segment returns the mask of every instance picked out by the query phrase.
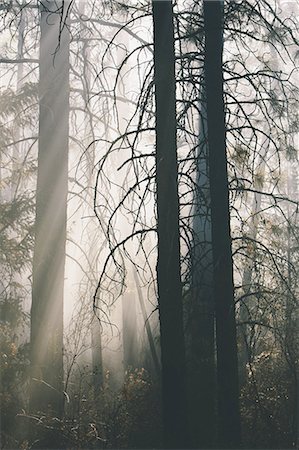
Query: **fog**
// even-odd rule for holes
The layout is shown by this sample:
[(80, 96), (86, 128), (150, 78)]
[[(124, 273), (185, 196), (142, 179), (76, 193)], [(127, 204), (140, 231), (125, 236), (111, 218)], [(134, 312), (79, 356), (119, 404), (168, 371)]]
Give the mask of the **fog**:
[[(72, 443), (62, 448), (137, 448), (161, 445), (161, 373), (162, 369), (157, 277), (158, 242), (157, 237), (156, 161), (154, 78), (154, 55), (151, 7), (147, 2), (97, 2), (81, 0), (70, 2), (18, 2), (0, 7), (1, 19), (0, 52), (0, 105), (2, 149), (0, 159), (2, 255), (0, 262), (3, 357), (7, 368), (1, 383), (5, 399), (5, 448), (43, 448), (29, 444), (24, 430), (30, 428), (34, 409), (45, 412), (42, 423), (50, 427), (55, 417)], [(272, 423), (260, 431), (257, 444), (247, 431), (243, 440), (258, 448), (271, 448), (271, 429), (281, 425), (280, 445), (298, 442), (298, 241), (298, 66), (298, 6), (296, 2), (275, 1), (259, 6), (250, 0), (242, 12), (241, 2), (225, 2), (223, 68), (231, 244), (232, 250), (242, 422), (249, 431), (255, 420)], [(177, 159), (179, 207), (180, 258), (188, 392), (191, 411), (193, 390), (196, 398), (196, 384), (204, 383), (205, 356), (194, 357), (194, 330), (212, 320), (212, 335), (215, 327), (213, 288), (213, 246), (207, 134), (206, 88), (204, 78), (203, 16), (201, 2), (177, 1), (174, 6), (176, 69)], [(249, 403), (252, 395), (259, 402), (264, 394), (268, 420)], [(274, 399), (262, 383), (268, 376), (277, 391)], [(279, 379), (287, 372), (291, 383), (280, 386)], [(292, 428), (284, 425), (292, 409)], [(214, 340), (212, 345), (213, 361), (217, 359)], [(204, 365), (198, 377), (198, 360)], [(284, 396), (285, 404), (280, 407), (279, 395)], [(270, 415), (271, 404), (277, 413)]]

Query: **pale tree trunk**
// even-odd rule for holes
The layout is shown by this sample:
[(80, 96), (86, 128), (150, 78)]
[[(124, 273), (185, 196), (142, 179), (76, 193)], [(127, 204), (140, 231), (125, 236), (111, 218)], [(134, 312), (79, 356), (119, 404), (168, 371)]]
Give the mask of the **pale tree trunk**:
[[(20, 172), (22, 161), (21, 149), (22, 150), (20, 143), (13, 146), (12, 174), (11, 183), (11, 201), (13, 201), (17, 194), (18, 187), (20, 178)], [(23, 5), (20, 12), (20, 17), (18, 31), (18, 40), (17, 57), (20, 61), (23, 57), (24, 51), (24, 37), (26, 21), (26, 9)], [(16, 91), (18, 95), (22, 87), (23, 83), (23, 74), (24, 72), (23, 63), (19, 62), (17, 65), (17, 82)], [(14, 131), (15, 142), (18, 142), (20, 138), (20, 128), (17, 126)]]
[(164, 429), (164, 446), (168, 448), (186, 448), (186, 410), (185, 359), (182, 302), (182, 289), (180, 267), (179, 210), (176, 132), (176, 94), (175, 71), (174, 36), (172, 2), (153, 1), (154, 43), (154, 72), (156, 115), (156, 185), (158, 250), (157, 273), (158, 300), (160, 327), (162, 374), (162, 402)]
[(123, 338), (123, 356), (124, 368), (127, 373), (130, 370), (134, 370), (137, 366), (137, 347), (137, 321), (135, 301), (134, 295), (132, 291), (126, 291), (122, 296), (122, 322), (123, 328), (122, 332)]
[[(239, 312), (240, 328), (239, 332), (240, 340), (239, 363), (240, 385), (245, 384), (247, 373), (247, 363), (251, 362), (253, 355), (251, 355), (250, 342), (250, 327), (249, 323), (251, 319), (251, 313), (250, 313), (252, 301), (251, 297), (252, 287), (252, 279), (254, 264), (255, 253), (251, 249), (255, 247), (255, 243), (258, 232), (258, 224), (260, 219), (259, 215), (261, 210), (262, 194), (259, 192), (254, 192), (251, 210), (251, 217), (249, 223), (249, 229), (247, 235), (250, 240), (248, 242), (248, 248), (246, 256), (246, 263), (242, 279), (242, 283), (243, 297), (240, 302)], [(269, 148), (269, 140), (264, 145), (261, 153), (259, 157), (259, 163), (257, 167), (259, 171), (259, 181), (254, 180), (254, 189), (258, 191), (263, 191), (266, 160), (266, 156)]]
[[(122, 325), (122, 339), (123, 361), (124, 375), (138, 367), (139, 358), (138, 351), (138, 331), (137, 310), (135, 290), (130, 286), (133, 286), (133, 271), (129, 268), (127, 272), (128, 287), (121, 297)], [(127, 130), (128, 120), (132, 113), (130, 104), (126, 99), (130, 97), (130, 93), (133, 88), (132, 81), (125, 76), (125, 72), (130, 70), (131, 63), (129, 59), (125, 65), (126, 69), (120, 70), (115, 88), (115, 100), (117, 115), (117, 129), (119, 136), (125, 136)], [(130, 42), (128, 33), (120, 31), (115, 42), (118, 47), (116, 51), (116, 63), (118, 67), (122, 67), (124, 58), (130, 53)], [(131, 231), (127, 216), (123, 213), (118, 226), (121, 232), (128, 236)], [(120, 165), (127, 157), (126, 148), (122, 148), (120, 152), (112, 159), (112, 164), (116, 167)], [(115, 183), (121, 183), (124, 188), (125, 179), (120, 180), (120, 174), (115, 174)], [(126, 13), (123, 18), (123, 11), (119, 20), (130, 20)], [(130, 254), (133, 248), (133, 241), (127, 247)], [(124, 100), (120, 102), (119, 98)], [(121, 141), (121, 146), (123, 145), (123, 141)]]
[(219, 448), (240, 448), (240, 422), (237, 351), (233, 276), (230, 227), (229, 200), (226, 151), (226, 134), (223, 89), (223, 73), (222, 64), (223, 42), (223, 2), (204, 0), (205, 53), (204, 65), (207, 101), (207, 114), (211, 203), (212, 242), (213, 254), (214, 284), (214, 293), (216, 317), (217, 373), (217, 386), (218, 416), (217, 427)]
[[(246, 380), (247, 373), (247, 369), (246, 365), (252, 361), (254, 355), (251, 354), (251, 350), (250, 335), (251, 327), (249, 323), (252, 319), (251, 312), (253, 301), (251, 297), (252, 287), (252, 278), (255, 261), (255, 252), (253, 251), (258, 234), (258, 225), (260, 220), (260, 216), (262, 201), (262, 193), (265, 182), (265, 176), (266, 160), (270, 146), (270, 139), (265, 138), (260, 151), (258, 159), (258, 163), (255, 167), (256, 175), (253, 184), (254, 192), (248, 231), (247, 236), (249, 238), (246, 255), (246, 263), (243, 274), (242, 281), (243, 297), (240, 302), (239, 313), (240, 324), (239, 331), (240, 340), (239, 363), (240, 384), (243, 385)], [(274, 70), (278, 70), (279, 65), (276, 52), (271, 45), (269, 51), (272, 57), (271, 59)], [(268, 123), (266, 133), (269, 136), (271, 136), (271, 129)], [(275, 79), (272, 84), (274, 89), (277, 87), (278, 83)]]
[(63, 25), (61, 14), (62, 5), (66, 9), (66, 3), (61, 1), (48, 1), (44, 0), (41, 5), (40, 69), (39, 92), (39, 107), (38, 173), (37, 180), (35, 234), (31, 318), (31, 384), (30, 407), (32, 412), (51, 410), (53, 414), (59, 416), (63, 414), (63, 302), (67, 209), (68, 175), (69, 101), (69, 33)]
[[(288, 220), (292, 222), (288, 228), (288, 249), (287, 253), (288, 263), (289, 293), (286, 300), (285, 335), (287, 352), (289, 353), (287, 360), (292, 369), (294, 380), (294, 405), (292, 425), (292, 435), (294, 448), (299, 449), (299, 301), (296, 292), (296, 281), (291, 276), (291, 265), (297, 262), (291, 259), (294, 248), (298, 247), (297, 240), (290, 228), (294, 223), (294, 227), (298, 222), (298, 207), (293, 209), (293, 216), (290, 212), (291, 208), (288, 202)], [(287, 196), (294, 201), (298, 201), (299, 190), (298, 175), (298, 150), (295, 155), (293, 161), (289, 161), (288, 172), (288, 177)], [(283, 19), (287, 19), (291, 17), (294, 19), (298, 18), (299, 10), (299, 3), (291, 0), (278, 0), (278, 4), (282, 10)], [(298, 48), (299, 47), (293, 44), (288, 49), (295, 62)], [(297, 131), (294, 137), (294, 149), (299, 150), (299, 135)], [(299, 82), (297, 73), (297, 83)]]
[[(19, 124), (14, 124), (13, 134), (15, 142), (13, 146), (11, 168), (11, 176), (9, 188), (7, 189), (6, 194), (4, 189), (5, 202), (6, 201), (12, 204), (17, 199), (21, 176), (22, 160), (22, 146), (19, 142), (21, 134)], [(23, 6), (20, 12), (20, 17), (18, 29), (18, 38), (17, 57), (19, 61), (23, 58), (24, 50), (24, 36), (26, 20), (26, 8)], [(22, 280), (20, 274), (12, 273), (11, 276), (10, 286), (11, 298), (18, 298), (19, 295), (18, 290), (18, 285), (22, 284)], [(16, 94), (19, 94), (23, 84), (23, 63), (19, 62), (17, 65)]]
[[(90, 217), (88, 225), (85, 229), (89, 237), (89, 248), (87, 252), (90, 265), (89, 269), (91, 280), (91, 286), (88, 293), (92, 299), (92, 297), (97, 285), (97, 266), (99, 248), (98, 239), (98, 230), (97, 221), (94, 216), (93, 205), (94, 176), (93, 169), (95, 165), (95, 147), (94, 143), (95, 139), (93, 125), (93, 120), (89, 110), (90, 106), (89, 102), (90, 98), (91, 73), (88, 64), (90, 57), (90, 50), (88, 40), (86, 40), (82, 51), (84, 60), (84, 80), (83, 93), (85, 105), (85, 126), (84, 135), (85, 155), (88, 160), (87, 165), (85, 182), (86, 192), (85, 202), (87, 211), (85, 216)], [(91, 326), (91, 345), (92, 361), (93, 383), (94, 397), (99, 414), (100, 408), (99, 396), (103, 383), (103, 368), (102, 345), (102, 329), (99, 317), (93, 316)], [(81, 17), (84, 17), (85, 11), (85, 1), (81, 1), (79, 7)], [(85, 27), (83, 23), (82, 30), (82, 35), (84, 36)], [(94, 315), (93, 310), (90, 314)], [(87, 32), (86, 38), (89, 36)]]

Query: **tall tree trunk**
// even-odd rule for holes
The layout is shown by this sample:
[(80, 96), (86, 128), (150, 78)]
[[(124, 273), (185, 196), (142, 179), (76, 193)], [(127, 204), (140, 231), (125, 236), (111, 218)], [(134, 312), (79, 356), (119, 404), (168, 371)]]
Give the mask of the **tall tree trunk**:
[[(4, 188), (4, 197), (6, 201), (12, 204), (17, 200), (19, 194), (20, 176), (20, 171), (22, 167), (22, 144), (19, 143), (21, 135), (20, 131), (20, 127), (18, 123), (16, 123), (13, 130), (13, 134), (15, 142), (13, 146), (12, 159), (11, 176), (9, 188), (6, 193)], [(18, 29), (18, 34), (17, 57), (20, 61), (23, 57), (24, 49), (24, 38), (26, 19), (26, 9), (23, 5), (20, 14)], [(14, 272), (11, 274), (10, 291), (11, 298), (18, 298), (19, 295), (18, 290), (18, 286), (22, 284), (22, 278), (20, 274)], [(16, 90), (16, 94), (19, 95), (23, 84), (23, 74), (24, 70), (23, 63), (17, 63)]]
[(190, 324), (191, 334), (191, 349), (189, 375), (190, 379), (189, 391), (190, 407), (190, 430), (192, 438), (192, 447), (199, 448), (206, 448), (213, 446), (215, 435), (215, 387), (215, 373), (215, 313), (213, 289), (213, 267), (210, 198), (210, 190), (208, 158), (206, 99), (205, 86), (202, 86), (201, 94), (199, 138), (199, 149), (197, 159), (197, 186), (195, 194), (194, 222), (193, 223), (194, 239), (192, 261), (192, 274)]
[(205, 60), (204, 64), (207, 99), (207, 110), (211, 204), (213, 261), (214, 269), (214, 293), (216, 313), (217, 372), (218, 416), (218, 447), (223, 448), (238, 448), (240, 444), (240, 422), (236, 332), (234, 298), (233, 273), (230, 228), (229, 197), (227, 171), (225, 113), (224, 109), (222, 57), (223, 49), (223, 2), (204, 0), (205, 53)]
[(153, 1), (154, 43), (154, 67), (156, 114), (156, 168), (158, 252), (157, 269), (158, 298), (161, 342), (162, 382), (162, 400), (165, 438), (164, 445), (168, 448), (186, 448), (186, 428), (185, 357), (183, 327), (182, 300), (182, 289), (180, 267), (179, 208), (177, 171), (176, 114), (174, 31), (173, 21), (172, 2)]
[(63, 298), (67, 208), (68, 175), (69, 97), (69, 33), (63, 25), (62, 8), (66, 6), (63, 1), (50, 1), (44, 0), (41, 4), (41, 40), (40, 44), (39, 119), (38, 169), (36, 201), (35, 244), (34, 252), (31, 321), (31, 392), (30, 405), (32, 411), (52, 410), (54, 414), (61, 416), (63, 405)]
[[(86, 216), (90, 217), (89, 222), (85, 229), (89, 237), (88, 239), (89, 247), (87, 251), (90, 264), (89, 270), (90, 284), (88, 295), (92, 295), (96, 288), (98, 267), (97, 266), (99, 252), (98, 245), (98, 228), (96, 218), (92, 219), (93, 215), (93, 209), (94, 181), (94, 175), (93, 171), (95, 163), (95, 139), (93, 119), (90, 109), (90, 88), (92, 80), (92, 76), (89, 64), (91, 57), (90, 44), (88, 38), (89, 34), (85, 27), (83, 19), (81, 25), (81, 34), (86, 38), (82, 51), (84, 62), (84, 71), (83, 98), (85, 105), (84, 144), (85, 149), (84, 153), (87, 159), (87, 166), (85, 176), (85, 183), (86, 189), (84, 199), (86, 210)], [(91, 345), (92, 363), (93, 381), (94, 399), (96, 403), (96, 407), (99, 417), (101, 408), (99, 397), (103, 383), (103, 368), (102, 345), (102, 327), (99, 318), (94, 316), (94, 311), (90, 311), (93, 316), (91, 327)], [(85, 0), (81, 0), (79, 4), (80, 18), (85, 17)]]

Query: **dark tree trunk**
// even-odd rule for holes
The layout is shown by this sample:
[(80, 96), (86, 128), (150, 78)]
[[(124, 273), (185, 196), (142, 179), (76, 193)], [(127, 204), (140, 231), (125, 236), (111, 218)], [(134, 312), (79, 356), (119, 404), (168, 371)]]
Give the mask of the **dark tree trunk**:
[(207, 97), (207, 111), (211, 200), (212, 236), (214, 275), (214, 290), (216, 314), (217, 373), (218, 415), (218, 448), (240, 448), (240, 420), (236, 333), (232, 260), (230, 228), (229, 199), (226, 152), (226, 136), (223, 91), (223, 73), (222, 64), (223, 42), (223, 2), (204, 0), (205, 53), (205, 78)]
[(157, 277), (159, 314), (161, 339), (162, 391), (163, 414), (165, 437), (164, 445), (168, 448), (186, 448), (186, 444), (185, 369), (185, 362), (182, 307), (182, 290), (180, 268), (179, 209), (177, 173), (176, 120), (175, 65), (174, 44), (174, 35), (172, 1), (153, 1), (154, 41), (154, 62), (156, 117), (156, 171), (158, 248)]
[(205, 87), (203, 84), (201, 91), (199, 140), (199, 149), (197, 159), (197, 173), (193, 229), (194, 235), (192, 262), (191, 308), (190, 315), (191, 349), (189, 369), (189, 374), (190, 424), (190, 430), (193, 448), (209, 448), (215, 444), (215, 403), (216, 399), (215, 392), (216, 385), (215, 381), (215, 312), (213, 286), (213, 268), (212, 245), (210, 190), (208, 158), (206, 99)]
[(31, 318), (31, 391), (30, 406), (32, 412), (49, 410), (61, 417), (63, 406), (63, 295), (67, 214), (68, 144), (69, 129), (68, 125), (69, 111), (69, 36), (66, 27), (59, 33), (62, 22), (61, 13), (62, 1), (45, 1), (41, 5), (41, 40), (40, 45), (39, 120), (38, 164), (36, 203), (35, 244), (34, 252)]

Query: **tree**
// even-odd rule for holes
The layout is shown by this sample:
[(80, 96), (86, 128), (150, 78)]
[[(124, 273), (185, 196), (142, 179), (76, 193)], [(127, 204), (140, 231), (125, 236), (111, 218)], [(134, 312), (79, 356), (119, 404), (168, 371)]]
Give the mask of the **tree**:
[(222, 448), (238, 448), (240, 444), (240, 426), (236, 330), (234, 304), (234, 293), (230, 227), (229, 202), (228, 180), (227, 175), (225, 111), (224, 112), (222, 59), (223, 45), (223, 1), (211, 1), (204, 0), (204, 7), (205, 49), (204, 63), (207, 103), (207, 113), (211, 204), (212, 243), (213, 253), (215, 310), (216, 314), (217, 375), (218, 423), (218, 445)]
[(180, 258), (179, 223), (178, 174), (177, 161), (176, 126), (176, 95), (175, 72), (174, 34), (172, 2), (165, 2), (153, 1), (154, 45), (154, 72), (156, 115), (156, 152), (155, 156), (156, 164), (156, 192), (158, 248), (157, 273), (158, 298), (161, 341), (162, 381), (162, 402), (165, 438), (164, 445), (168, 448), (186, 448), (187, 438), (186, 427), (185, 360), (182, 305), (182, 292)]
[(33, 264), (33, 276), (31, 318), (31, 384), (30, 407), (33, 412), (51, 410), (60, 417), (63, 412), (63, 297), (66, 233), (68, 171), (69, 101), (69, 34), (64, 22), (66, 2), (49, 0), (41, 3), (40, 73), (39, 86), (39, 108), (38, 170), (36, 198), (35, 240)]
[(197, 161), (196, 186), (194, 194), (193, 249), (192, 247), (190, 297), (191, 307), (188, 303), (188, 326), (190, 323), (190, 366), (189, 370), (190, 386), (189, 400), (191, 406), (190, 415), (191, 434), (193, 440), (192, 445), (196, 448), (208, 448), (214, 444), (215, 430), (215, 412), (216, 390), (215, 379), (216, 375), (215, 358), (215, 311), (213, 287), (213, 265), (211, 219), (210, 190), (208, 159), (208, 143), (205, 86), (201, 85), (201, 92), (199, 138)]

